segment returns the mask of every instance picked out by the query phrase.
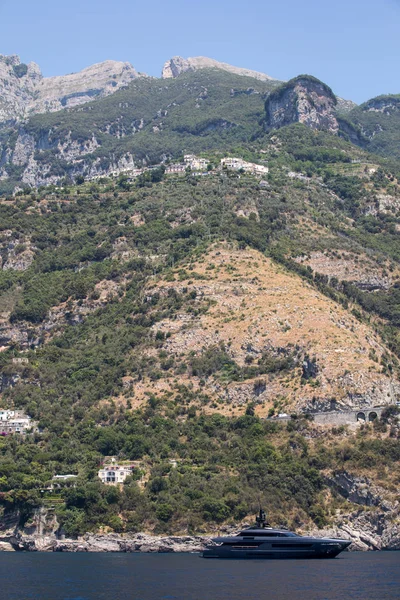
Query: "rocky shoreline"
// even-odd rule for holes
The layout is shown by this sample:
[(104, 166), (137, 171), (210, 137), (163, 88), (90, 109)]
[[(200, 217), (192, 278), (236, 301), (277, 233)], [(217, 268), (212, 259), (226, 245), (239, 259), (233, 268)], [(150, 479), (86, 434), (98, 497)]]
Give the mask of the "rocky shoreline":
[[(5, 513), (0, 521), (0, 551), (55, 552), (87, 552), (200, 553), (208, 545), (216, 535), (235, 535), (241, 530), (233, 526), (222, 526), (220, 530), (201, 535), (180, 535), (156, 536), (145, 533), (87, 533), (75, 539), (67, 538), (57, 519), (55, 509), (42, 507), (34, 510), (27, 522), (17, 510)], [(347, 539), (351, 541), (350, 551), (400, 550), (400, 506), (398, 500), (392, 504), (382, 498), (380, 489), (370, 485), (368, 481), (361, 478), (351, 478), (348, 473), (343, 472), (330, 482), (340, 494), (344, 495), (359, 505), (356, 510), (344, 514), (337, 513), (330, 528), (302, 530), (300, 534), (321, 537), (331, 537)], [(251, 524), (242, 523), (241, 528)]]
[[(54, 533), (28, 535), (22, 532), (17, 532), (0, 535), (0, 551), (51, 552), (112, 552), (135, 553), (200, 553), (208, 545), (213, 542), (211, 536), (153, 536), (145, 533), (117, 534), (113, 533), (103, 534), (96, 534), (88, 533), (77, 539), (70, 539), (63, 536), (59, 537)], [(348, 516), (337, 525), (327, 529), (304, 532), (303, 535), (312, 535), (318, 537), (334, 537), (347, 539), (353, 541), (348, 551), (363, 551), (400, 550), (400, 524), (386, 524), (380, 513), (373, 515), (361, 511)], [(223, 532), (227, 535), (236, 533), (236, 531)]]
[(12, 536), (0, 537), (0, 551), (50, 552), (87, 552), (162, 553), (197, 553), (202, 552), (205, 546), (211, 542), (211, 538), (196, 536), (180, 536), (158, 537), (142, 533), (121, 535), (117, 534), (88, 534), (76, 539), (69, 539), (65, 538), (59, 539), (53, 535), (36, 535), (30, 536), (19, 534)]

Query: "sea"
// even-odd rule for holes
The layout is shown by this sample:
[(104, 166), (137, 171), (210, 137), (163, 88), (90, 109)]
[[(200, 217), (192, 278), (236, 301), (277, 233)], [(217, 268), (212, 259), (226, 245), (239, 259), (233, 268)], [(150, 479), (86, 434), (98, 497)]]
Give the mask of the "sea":
[(178, 554), (12, 553), (0, 553), (0, 600), (243, 600), (400, 600), (400, 552), (345, 553), (334, 559), (322, 560), (236, 560), (204, 559), (196, 554)]

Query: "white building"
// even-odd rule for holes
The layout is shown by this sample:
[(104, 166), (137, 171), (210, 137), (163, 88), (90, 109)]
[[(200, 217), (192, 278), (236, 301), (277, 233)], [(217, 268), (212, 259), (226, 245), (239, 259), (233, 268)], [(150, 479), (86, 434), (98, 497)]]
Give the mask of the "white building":
[(244, 160), (239, 158), (234, 158), (229, 157), (221, 159), (221, 167), (226, 167), (227, 169), (236, 170), (244, 169), (245, 164), (246, 164)]
[(199, 171), (206, 170), (208, 165), (208, 161), (206, 159), (197, 157), (196, 155), (190, 154), (186, 154), (188, 155), (184, 155), (184, 162), (186, 166), (188, 166), (193, 170), (197, 170)]
[(166, 167), (165, 174), (180, 174), (185, 173), (186, 167), (184, 164), (171, 164), (173, 165), (169, 165)]
[(35, 424), (30, 417), (25, 414), (21, 411), (18, 410), (2, 409), (0, 411), (0, 434), (8, 434), (19, 433), (23, 434), (32, 428)]
[(127, 477), (131, 475), (135, 467), (133, 465), (123, 466), (113, 463), (109, 465), (106, 465), (98, 471), (98, 476), (104, 484), (112, 485), (121, 484), (125, 481)]
[(23, 434), (33, 427), (33, 423), (30, 417), (25, 416), (20, 416), (16, 410), (14, 414), (15, 418), (1, 419), (0, 422), (0, 433), (7, 434), (19, 433)]
[(266, 166), (248, 162), (240, 158), (230, 157), (225, 158), (221, 159), (221, 167), (231, 170), (242, 170), (245, 172), (251, 173), (255, 175), (260, 175), (260, 176), (268, 174), (269, 168)]
[(31, 428), (31, 419), (27, 417), (25, 418), (20, 418), (9, 420), (7, 425), (9, 429), (10, 433), (24, 433), (29, 429)]

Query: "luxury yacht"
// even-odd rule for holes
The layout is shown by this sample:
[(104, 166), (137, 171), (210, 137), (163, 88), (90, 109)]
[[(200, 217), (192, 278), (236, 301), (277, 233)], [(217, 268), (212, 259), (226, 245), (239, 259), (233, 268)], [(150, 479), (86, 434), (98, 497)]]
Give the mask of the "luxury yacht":
[(269, 559), (308, 558), (334, 558), (351, 544), (349, 540), (308, 537), (303, 537), (285, 529), (274, 529), (266, 525), (265, 512), (261, 510), (256, 520), (256, 526), (245, 529), (235, 536), (219, 537), (213, 539), (214, 544), (207, 547), (203, 552), (203, 558), (245, 558), (249, 559), (258, 558)]

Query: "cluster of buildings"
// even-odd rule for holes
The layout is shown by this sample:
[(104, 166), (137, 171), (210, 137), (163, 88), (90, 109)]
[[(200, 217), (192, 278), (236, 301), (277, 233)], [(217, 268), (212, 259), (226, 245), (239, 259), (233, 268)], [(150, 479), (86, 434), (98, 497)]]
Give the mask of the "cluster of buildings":
[(24, 434), (33, 429), (35, 425), (31, 418), (22, 412), (17, 410), (1, 409), (0, 412), (0, 435), (19, 434)]
[(209, 161), (203, 158), (198, 157), (192, 154), (184, 155), (184, 162), (182, 163), (172, 164), (167, 166), (165, 172), (167, 174), (178, 174), (185, 173), (188, 168), (193, 172), (201, 172), (206, 171), (208, 167)]
[[(191, 171), (193, 175), (206, 175), (209, 168), (209, 160), (199, 157), (193, 154), (184, 155), (183, 163), (175, 163), (166, 165), (165, 170), (165, 174), (171, 174), (180, 175), (184, 174), (188, 171)], [(221, 159), (220, 168), (235, 171), (241, 171), (252, 174), (256, 176), (263, 176), (267, 174), (269, 170), (267, 166), (257, 164), (246, 161), (240, 158), (235, 158), (228, 157)], [(126, 174), (133, 179), (147, 171), (159, 167), (160, 165), (144, 168), (135, 168), (126, 170)], [(118, 175), (117, 171), (111, 175)]]

